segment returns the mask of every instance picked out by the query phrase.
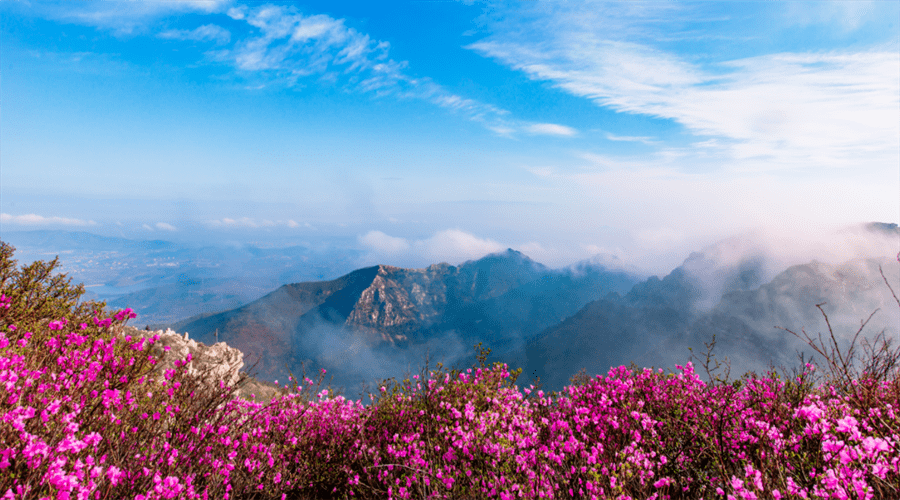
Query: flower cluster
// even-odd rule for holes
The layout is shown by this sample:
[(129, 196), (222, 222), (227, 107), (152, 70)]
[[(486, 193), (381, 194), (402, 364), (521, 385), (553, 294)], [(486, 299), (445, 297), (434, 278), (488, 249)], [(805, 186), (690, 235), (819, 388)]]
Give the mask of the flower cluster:
[(462, 371), (440, 369), (381, 387), (368, 406), (334, 395), (310, 378), (267, 405), (234, 397), (235, 388), (209, 382), (185, 369), (190, 357), (159, 375), (151, 349), (157, 339), (125, 337), (117, 327), (135, 315), (130, 309), (75, 325), (61, 317), (29, 332), (10, 323), (0, 334), (0, 495), (3, 499), (200, 498), (554, 498), (639, 499), (720, 498), (750, 500), (768, 498), (865, 499), (895, 497), (900, 493), (900, 382), (895, 379), (855, 381), (850, 387), (814, 386), (804, 379), (815, 369), (809, 364), (797, 379), (748, 376), (735, 383), (706, 383), (686, 364), (674, 373), (620, 367), (570, 386), (558, 394), (546, 394), (532, 386), (520, 389), (506, 364), (478, 365)]

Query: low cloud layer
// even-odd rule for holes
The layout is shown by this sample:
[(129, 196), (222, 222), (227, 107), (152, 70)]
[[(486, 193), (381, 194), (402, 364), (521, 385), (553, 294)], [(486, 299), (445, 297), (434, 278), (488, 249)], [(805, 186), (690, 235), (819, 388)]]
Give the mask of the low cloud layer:
[(238, 228), (247, 229), (270, 228), (285, 228), (295, 229), (300, 228), (315, 229), (309, 222), (299, 223), (293, 219), (283, 220), (275, 220), (247, 217), (232, 218), (226, 217), (219, 219), (206, 221), (206, 225), (212, 228)]
[(449, 229), (435, 233), (428, 239), (413, 240), (388, 235), (380, 231), (371, 231), (358, 238), (359, 243), (369, 252), (363, 259), (369, 263), (416, 262), (420, 265), (443, 262), (454, 264), (482, 257), (488, 254), (502, 251), (506, 249), (502, 244), (490, 239), (484, 239), (457, 229)]
[(7, 224), (12, 224), (24, 226), (92, 226), (98, 224), (92, 220), (86, 220), (71, 218), (53, 216), (47, 217), (35, 214), (17, 215), (13, 215), (6, 213), (0, 213), (0, 222)]
[[(473, 353), (471, 346), (466, 346), (455, 331), (446, 331), (429, 337), (425, 343), (399, 348), (387, 346), (374, 347), (366, 342), (363, 333), (324, 322), (318, 322), (316, 326), (308, 330), (299, 343), (299, 351), (308, 363), (307, 368), (327, 367), (326, 382), (331, 381), (335, 388), (342, 388), (346, 396), (354, 399), (367, 397), (369, 393), (377, 394), (379, 389), (376, 384), (388, 379), (400, 381), (409, 375), (416, 375), (424, 368), (423, 364), (427, 357), (431, 370), (439, 362), (448, 367), (470, 365)], [(300, 375), (295, 366), (295, 374)]]

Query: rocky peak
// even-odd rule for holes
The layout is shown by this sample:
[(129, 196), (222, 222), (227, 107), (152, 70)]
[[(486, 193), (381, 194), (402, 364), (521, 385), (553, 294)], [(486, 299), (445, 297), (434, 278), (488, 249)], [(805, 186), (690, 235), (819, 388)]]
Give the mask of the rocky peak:
[(392, 343), (408, 340), (407, 336), (409, 332), (428, 325), (439, 317), (446, 308), (446, 287), (445, 278), (457, 269), (451, 266), (432, 266), (427, 269), (407, 269), (382, 265), (370, 285), (361, 292), (360, 296), (346, 320), (346, 324), (379, 332), (382, 340)]
[(391, 276), (380, 269), (378, 274), (369, 286), (363, 291), (347, 319), (347, 324), (378, 329), (393, 329), (417, 322), (418, 312), (414, 303), (410, 300), (409, 293)]

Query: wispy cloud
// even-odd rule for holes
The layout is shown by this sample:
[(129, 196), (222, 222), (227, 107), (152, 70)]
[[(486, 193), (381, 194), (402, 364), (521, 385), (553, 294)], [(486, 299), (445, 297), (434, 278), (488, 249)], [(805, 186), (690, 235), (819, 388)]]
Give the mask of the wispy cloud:
[[(427, 238), (413, 239), (389, 235), (381, 231), (373, 230), (356, 238), (366, 253), (359, 265), (387, 264), (408, 266), (410, 262), (421, 266), (444, 262), (456, 265), (468, 260), (476, 260), (486, 255), (503, 251), (512, 248), (543, 264), (551, 266), (566, 266), (575, 262), (591, 258), (597, 263), (602, 259), (612, 268), (611, 259), (617, 260), (615, 267), (620, 270), (628, 267), (620, 258), (625, 252), (620, 248), (609, 250), (595, 244), (574, 244), (570, 245), (532, 241), (515, 244), (505, 244), (489, 238), (483, 238), (468, 232), (457, 229), (449, 229), (436, 232)], [(613, 253), (617, 256), (608, 255)]]
[(248, 217), (232, 218), (224, 217), (224, 218), (206, 221), (207, 226), (218, 228), (238, 228), (249, 229), (266, 228), (285, 227), (293, 229), (299, 228), (316, 229), (314, 226), (307, 222), (299, 223), (293, 219), (285, 220), (278, 220), (260, 219)]
[(702, 65), (648, 44), (653, 37), (650, 23), (643, 23), (642, 12), (631, 15), (618, 12), (614, 18), (641, 32), (639, 37), (628, 31), (608, 33), (595, 27), (609, 25), (598, 18), (594, 24), (578, 22), (572, 11), (556, 11), (548, 7), (543, 18), (528, 20), (532, 24), (514, 25), (498, 24), (494, 34), (467, 47), (540, 81), (547, 81), (562, 90), (616, 111), (673, 120), (698, 137), (718, 139), (722, 161), (748, 170), (806, 166), (855, 168), (861, 165), (895, 165), (900, 159), (900, 122), (896, 113), (900, 103), (900, 60), (895, 51), (874, 49), (836, 52), (778, 53)]
[(226, 218), (208, 221), (208, 224), (214, 227), (248, 228), (272, 227), (276, 226), (276, 223), (270, 220), (259, 220), (248, 217), (243, 217), (235, 219), (224, 217)]
[[(428, 76), (415, 76), (408, 63), (390, 57), (391, 43), (378, 40), (348, 25), (346, 20), (323, 14), (306, 14), (291, 5), (240, 3), (229, 0), (153, 0), (145, 2), (111, 2), (95, 1), (56, 3), (41, 7), (40, 16), (92, 26), (128, 36), (152, 32), (167, 17), (191, 13), (218, 17), (218, 21), (187, 29), (164, 29), (155, 33), (159, 39), (215, 43), (217, 48), (207, 51), (205, 61), (230, 66), (249, 90), (276, 86), (299, 88), (313, 83), (341, 87), (345, 90), (372, 94), (376, 98), (389, 97), (424, 101), (475, 122), (500, 136), (535, 135), (574, 137), (578, 131), (564, 125), (534, 122), (512, 118), (507, 110), (493, 104), (454, 93)], [(226, 29), (223, 25), (236, 22), (246, 24), (247, 29)]]
[(529, 133), (536, 135), (546, 135), (570, 137), (576, 135), (577, 131), (573, 128), (561, 125), (548, 123), (538, 123), (525, 126), (525, 130)]
[(161, 32), (157, 36), (164, 39), (200, 41), (208, 41), (220, 44), (228, 43), (231, 38), (231, 33), (227, 30), (219, 26), (211, 24), (207, 24), (191, 30), (169, 30)]
[(419, 99), (461, 115), (479, 123), (501, 135), (512, 134), (530, 126), (509, 120), (507, 111), (490, 104), (455, 94), (427, 77), (414, 77), (408, 74), (408, 62), (395, 60), (390, 57), (390, 43), (373, 39), (368, 35), (346, 25), (345, 21), (321, 14), (306, 15), (291, 7), (269, 5), (253, 8), (242, 5), (229, 9), (227, 13), (233, 19), (245, 22), (255, 29), (253, 34), (237, 41), (232, 49), (213, 52), (215, 59), (229, 64), (259, 85), (279, 84), (291, 87), (304, 84), (307, 78), (315, 78), (320, 82), (330, 82), (357, 91), (371, 93), (379, 97), (390, 96), (402, 99)]
[(606, 133), (604, 137), (608, 140), (618, 142), (638, 142), (646, 144), (650, 144), (653, 143), (653, 138), (648, 136), (626, 136), (618, 135), (610, 133)]
[(145, 223), (141, 226), (144, 230), (152, 232), (157, 231), (164, 231), (173, 232), (178, 231), (178, 228), (168, 223), (162, 222), (158, 222), (152, 225)]
[(86, 220), (53, 216), (47, 217), (35, 214), (19, 215), (13, 215), (6, 213), (0, 213), (0, 222), (5, 223), (27, 226), (40, 226), (53, 225), (76, 226), (87, 226), (98, 225), (92, 220)]
[(367, 263), (385, 263), (414, 260), (424, 264), (443, 262), (457, 264), (464, 261), (478, 258), (491, 253), (503, 251), (508, 248), (493, 240), (482, 238), (458, 229), (447, 229), (436, 233), (427, 239), (412, 240), (388, 235), (380, 231), (371, 231), (358, 237), (359, 243), (370, 252), (366, 259)]
[(394, 256), (398, 254), (409, 252), (412, 245), (406, 238), (394, 237), (380, 231), (373, 230), (358, 238), (359, 243), (375, 254), (380, 255), (387, 255)]
[(40, 15), (50, 18), (111, 30), (118, 35), (129, 35), (146, 32), (151, 21), (170, 15), (186, 14), (193, 12), (204, 14), (219, 12), (232, 2), (232, 0), (163, 0), (119, 1), (86, 0), (77, 2), (57, 2), (37, 3), (33, 5)]
[(300, 223), (297, 222), (291, 219), (292, 220), (288, 220), (285, 224), (286, 226), (293, 229), (298, 228), (316, 229), (313, 225), (308, 222)]

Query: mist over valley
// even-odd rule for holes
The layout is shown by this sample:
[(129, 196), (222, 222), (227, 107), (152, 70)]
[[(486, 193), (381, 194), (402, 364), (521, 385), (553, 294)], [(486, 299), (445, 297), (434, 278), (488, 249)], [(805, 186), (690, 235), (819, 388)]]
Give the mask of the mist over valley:
[(425, 361), (464, 368), (474, 362), (474, 343), (492, 349), (491, 360), (523, 368), (520, 385), (539, 379), (546, 390), (561, 390), (581, 368), (590, 376), (624, 364), (671, 369), (692, 359), (697, 363), (715, 335), (715, 358), (729, 361), (733, 376), (773, 368), (788, 369), (812, 354), (805, 344), (781, 328), (818, 334), (828, 328), (816, 305), (821, 303), (839, 340), (846, 341), (877, 308), (863, 334), (868, 339), (881, 332), (888, 338), (899, 337), (900, 316), (881, 272), (896, 292), (900, 289), (900, 232), (896, 224), (872, 223), (827, 235), (828, 246), (797, 244), (786, 247), (758, 232), (722, 239), (692, 253), (666, 276), (642, 275), (637, 268), (602, 255), (553, 270), (512, 248), (454, 265), (439, 262), (420, 269), (381, 265), (352, 269), (360, 252), (317, 252), (304, 247), (260, 248), (252, 246), (192, 246), (159, 240), (141, 241), (62, 231), (8, 232), (2, 238), (16, 246), (20, 262), (59, 255), (63, 272), (88, 286), (88, 298), (105, 299), (111, 308), (131, 307), (140, 314), (132, 325), (174, 329), (208, 345), (221, 341), (242, 351), (255, 376), (268, 382), (326, 369), (332, 384), (354, 398), (383, 380), (420, 372)]

